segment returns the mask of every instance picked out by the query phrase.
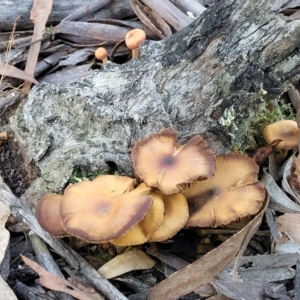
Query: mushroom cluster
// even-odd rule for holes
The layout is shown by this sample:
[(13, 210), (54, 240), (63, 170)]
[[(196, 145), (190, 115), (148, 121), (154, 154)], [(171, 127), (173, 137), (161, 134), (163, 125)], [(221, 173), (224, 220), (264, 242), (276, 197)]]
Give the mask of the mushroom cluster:
[(106, 175), (100, 176), (92, 181), (84, 181), (68, 186), (63, 195), (53, 194), (45, 195), (38, 203), (36, 209), (36, 215), (41, 227), (56, 237), (62, 237), (71, 235), (93, 243), (100, 243), (109, 242), (115, 245), (122, 246), (142, 244), (148, 241), (155, 242), (169, 239), (185, 226), (215, 226), (224, 225), (243, 217), (257, 213), (263, 204), (265, 193), (264, 187), (257, 179), (258, 167), (252, 159), (242, 154), (232, 154), (216, 157), (203, 138), (198, 135), (193, 136), (186, 144), (182, 145), (177, 142), (177, 131), (173, 129), (164, 129), (157, 134), (152, 134), (135, 142), (131, 154), (132, 162), (136, 179), (123, 176)]

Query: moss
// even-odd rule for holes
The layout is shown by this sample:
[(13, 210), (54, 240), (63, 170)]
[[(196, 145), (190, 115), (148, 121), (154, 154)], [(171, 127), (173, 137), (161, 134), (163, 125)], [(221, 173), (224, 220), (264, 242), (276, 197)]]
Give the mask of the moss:
[(232, 151), (242, 153), (249, 154), (253, 153), (258, 148), (266, 145), (263, 135), (263, 130), (266, 125), (273, 123), (280, 120), (286, 119), (295, 120), (296, 115), (294, 109), (291, 104), (287, 102), (284, 98), (281, 98), (277, 101), (271, 102), (267, 104), (262, 104), (257, 113), (251, 120), (246, 135), (245, 144), (235, 144)]
[(88, 172), (84, 170), (80, 169), (78, 169), (74, 171), (69, 181), (69, 183), (74, 183), (72, 184), (79, 182), (88, 180), (92, 180), (99, 176), (103, 175), (106, 173), (100, 170), (97, 170), (92, 172)]

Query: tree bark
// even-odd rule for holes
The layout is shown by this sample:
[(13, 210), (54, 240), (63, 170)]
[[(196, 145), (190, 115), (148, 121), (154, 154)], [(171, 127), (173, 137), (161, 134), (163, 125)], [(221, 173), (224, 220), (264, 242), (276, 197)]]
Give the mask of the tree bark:
[(104, 171), (114, 164), (120, 174), (132, 175), (130, 156), (130, 150), (136, 140), (158, 131), (165, 127), (173, 127), (178, 130), (180, 143), (184, 143), (195, 134), (202, 135), (216, 154), (226, 153), (237, 143), (243, 143), (249, 122), (264, 101), (274, 99), (288, 89), (290, 83), (299, 79), (300, 54), (298, 49), (300, 38), (300, 20), (292, 20), (272, 12), (270, 0), (223, 0), (210, 7), (196, 20), (188, 26), (165, 40), (160, 42), (146, 41), (140, 49), (140, 57), (123, 65), (110, 63), (103, 69), (75, 84), (70, 86), (38, 85), (32, 90), (28, 100), (22, 104), (16, 115), (10, 122), (23, 148), (28, 161), (34, 161), (40, 170), (40, 177), (36, 179), (26, 193), (25, 198), (32, 206), (43, 193), (51, 191), (58, 192), (65, 186), (75, 168), (90, 170), (100, 169)]

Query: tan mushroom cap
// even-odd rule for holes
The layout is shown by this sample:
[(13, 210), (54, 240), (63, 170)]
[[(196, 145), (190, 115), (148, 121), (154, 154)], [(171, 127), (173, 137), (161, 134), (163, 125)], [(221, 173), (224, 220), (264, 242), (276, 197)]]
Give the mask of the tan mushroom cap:
[(190, 216), (186, 226), (191, 226), (208, 227), (224, 225), (228, 224), (240, 218), (256, 214), (263, 204), (265, 197), (265, 190), (263, 184), (257, 180), (257, 176), (259, 169), (252, 159), (244, 155), (235, 153), (217, 157), (217, 171), (214, 177), (205, 181), (198, 182), (182, 192), (186, 197), (188, 201)]
[(163, 193), (168, 194), (178, 193), (181, 188), (181, 184), (190, 182), (199, 178), (204, 179), (212, 177), (214, 175), (216, 167), (215, 162), (215, 157), (212, 151), (207, 149), (207, 145), (203, 138), (198, 135), (193, 136), (186, 145), (177, 145), (177, 131), (174, 129), (163, 129), (159, 134), (152, 134), (145, 138), (137, 141), (132, 149), (131, 156), (135, 174), (148, 185), (160, 189)]
[(164, 217), (163, 221), (160, 226), (149, 239), (149, 241), (154, 242), (166, 241), (168, 239), (172, 237), (181, 229), (185, 226), (189, 216), (188, 204), (186, 199), (181, 193), (170, 195), (166, 195), (159, 193), (162, 197), (164, 204)]
[(153, 202), (151, 206), (147, 212), (144, 218), (121, 237), (117, 239), (110, 241), (113, 244), (117, 246), (122, 246), (137, 245), (142, 244), (148, 241), (149, 237), (159, 228), (163, 221), (164, 217), (164, 203), (162, 197), (157, 193), (151, 192), (151, 196), (153, 197)]
[(41, 227), (46, 231), (52, 235), (56, 237), (64, 237), (69, 235), (63, 228), (61, 222), (59, 211), (60, 211), (60, 206), (63, 196), (58, 194), (51, 193), (45, 195), (38, 201), (35, 212), (38, 221)]
[(290, 120), (281, 120), (266, 126), (264, 129), (263, 134), (265, 139), (268, 144), (272, 143), (273, 141), (277, 139), (281, 139), (282, 140), (277, 147), (277, 148), (282, 149), (291, 149), (296, 148), (298, 147), (299, 135), (299, 129), (296, 121)]
[(152, 203), (152, 197), (150, 194), (150, 188), (146, 186), (140, 186), (136, 189), (132, 189), (134, 180), (130, 178), (122, 176), (105, 175), (98, 177), (92, 181), (86, 181), (80, 182), (69, 187), (65, 192), (60, 208), (60, 215), (64, 229), (71, 234), (86, 241), (94, 243), (100, 243), (109, 241), (117, 238), (123, 235), (143, 218), (150, 207)]
[(95, 54), (96, 59), (101, 60), (102, 60), (104, 65), (105, 64), (107, 63), (107, 50), (105, 48), (101, 47), (100, 47), (96, 49)]
[(140, 29), (133, 29), (128, 32), (125, 37), (125, 43), (128, 48), (132, 50), (132, 58), (136, 58), (137, 56), (137, 52), (136, 50), (144, 40), (146, 40), (146, 32)]

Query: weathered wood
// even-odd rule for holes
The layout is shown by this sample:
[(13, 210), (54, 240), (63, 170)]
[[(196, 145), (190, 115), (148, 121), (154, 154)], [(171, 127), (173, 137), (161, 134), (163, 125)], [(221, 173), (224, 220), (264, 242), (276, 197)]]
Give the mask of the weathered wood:
[(19, 109), (11, 124), (20, 142), (23, 146), (28, 161), (34, 161), (40, 170), (40, 176), (26, 192), (25, 197), (32, 207), (35, 203), (36, 199), (48, 191), (59, 191), (65, 186), (73, 171), (78, 168), (89, 170), (100, 169), (106, 171), (113, 164), (120, 174), (132, 175), (130, 156), (130, 150), (135, 140), (166, 127), (175, 127), (179, 133), (179, 140), (182, 144), (195, 134), (201, 134), (217, 154), (228, 152), (237, 143), (243, 143), (249, 122), (264, 101), (274, 99), (287, 90), (291, 82), (299, 79), (300, 59), (298, 48), (300, 39), (300, 20), (288, 20), (270, 10), (271, 0), (223, 0), (210, 7), (196, 20), (184, 29), (163, 41), (158, 42), (146, 41), (141, 48), (139, 58), (122, 65), (108, 63), (105, 68), (71, 86), (37, 85), (32, 91), (28, 99)]
[[(32, 8), (33, 0), (27, 0), (17, 1), (17, 6), (15, 1), (0, 0), (0, 6), (1, 10), (0, 19), (0, 31), (8, 31), (12, 30), (14, 22), (18, 17), (17, 24), (17, 30), (29, 29), (33, 28), (33, 24), (30, 18), (30, 12)], [(53, 8), (48, 21), (48, 24), (56, 24), (58, 23), (67, 16), (74, 11), (78, 9), (80, 6), (89, 4), (94, 2), (96, 0), (85, 0), (87, 1), (75, 0), (70, 1), (68, 0), (53, 0)], [(111, 3), (96, 13), (92, 14), (95, 18), (110, 18), (121, 19), (128, 18), (135, 15), (129, 3), (129, 0), (110, 0)]]

